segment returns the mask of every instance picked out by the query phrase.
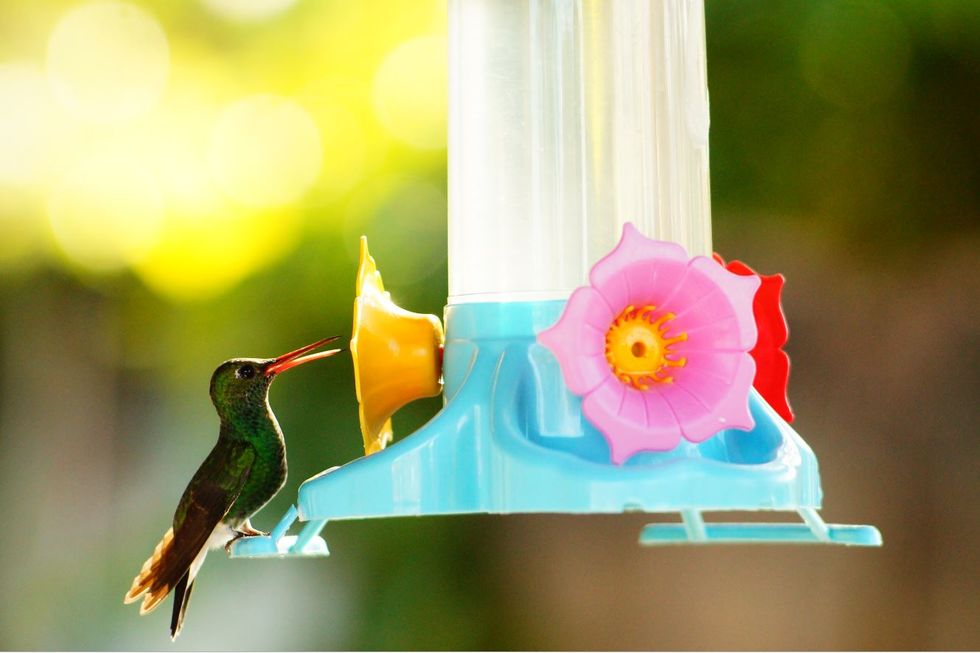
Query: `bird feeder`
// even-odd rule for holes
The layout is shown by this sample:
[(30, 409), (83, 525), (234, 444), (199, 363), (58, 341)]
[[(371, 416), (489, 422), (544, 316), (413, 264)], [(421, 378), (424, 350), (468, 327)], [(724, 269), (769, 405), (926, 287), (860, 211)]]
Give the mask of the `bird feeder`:
[[(639, 543), (784, 542), (880, 546), (881, 538), (875, 527), (826, 524), (818, 513), (822, 496), (816, 455), (793, 429), (785, 392), (788, 362), (781, 348), (787, 333), (779, 304), (782, 277), (759, 275), (743, 264), (712, 258), (708, 162), (708, 110), (703, 2), (699, 0), (628, 0), (604, 2), (541, 0), (449, 0), (449, 295), (444, 314), (445, 338), (438, 318), (406, 312), (391, 301), (363, 239), (352, 341), (365, 456), (304, 481), (298, 499), (269, 536), (237, 540), (233, 557), (326, 555), (320, 531), (330, 520), (478, 513), (666, 513), (680, 516), (676, 523), (652, 523), (640, 532)], [(414, 434), (392, 434), (390, 417), (402, 404), (442, 391), (445, 407)], [(705, 523), (706, 511), (785, 511), (799, 516), (799, 523)], [(303, 524), (297, 536), (284, 535), (298, 518)]]

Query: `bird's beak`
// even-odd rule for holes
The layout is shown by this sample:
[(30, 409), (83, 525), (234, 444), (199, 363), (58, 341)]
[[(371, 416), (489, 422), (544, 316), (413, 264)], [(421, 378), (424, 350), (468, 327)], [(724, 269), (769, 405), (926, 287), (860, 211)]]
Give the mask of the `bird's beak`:
[(264, 372), (268, 378), (299, 365), (309, 362), (333, 356), (342, 350), (336, 349), (305, 355), (309, 352), (330, 342), (337, 340), (340, 336), (335, 336), (320, 340), (316, 342), (280, 356), (274, 359), (266, 365)]

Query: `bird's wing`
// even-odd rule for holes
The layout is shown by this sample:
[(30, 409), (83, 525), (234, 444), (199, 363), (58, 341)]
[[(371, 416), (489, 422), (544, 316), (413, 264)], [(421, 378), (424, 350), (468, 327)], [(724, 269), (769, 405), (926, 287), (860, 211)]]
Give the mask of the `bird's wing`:
[(221, 438), (195, 474), (187, 488), (174, 515), (173, 526), (144, 565), (126, 596), (126, 603), (131, 602), (145, 594), (140, 611), (143, 615), (155, 608), (177, 584), (190, 568), (194, 560), (207, 544), (209, 537), (239, 496), (251, 469), (255, 456), (254, 449), (246, 442)]

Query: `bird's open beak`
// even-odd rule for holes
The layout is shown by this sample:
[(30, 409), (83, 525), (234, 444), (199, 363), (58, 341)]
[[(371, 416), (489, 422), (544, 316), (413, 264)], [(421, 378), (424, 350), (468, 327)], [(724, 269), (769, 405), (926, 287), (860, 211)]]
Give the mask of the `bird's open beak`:
[(274, 359), (266, 365), (264, 373), (267, 377), (275, 375), (299, 365), (309, 362), (333, 356), (342, 350), (336, 349), (305, 355), (309, 352), (330, 342), (337, 340), (340, 336), (335, 336), (320, 340), (316, 342), (280, 356)]

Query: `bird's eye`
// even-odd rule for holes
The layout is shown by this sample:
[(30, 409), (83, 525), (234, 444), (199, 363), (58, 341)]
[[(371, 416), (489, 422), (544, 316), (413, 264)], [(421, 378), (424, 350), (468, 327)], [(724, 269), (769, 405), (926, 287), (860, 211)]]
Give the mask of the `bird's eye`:
[(255, 373), (255, 368), (250, 365), (241, 365), (236, 372), (237, 378), (248, 379), (253, 377)]

